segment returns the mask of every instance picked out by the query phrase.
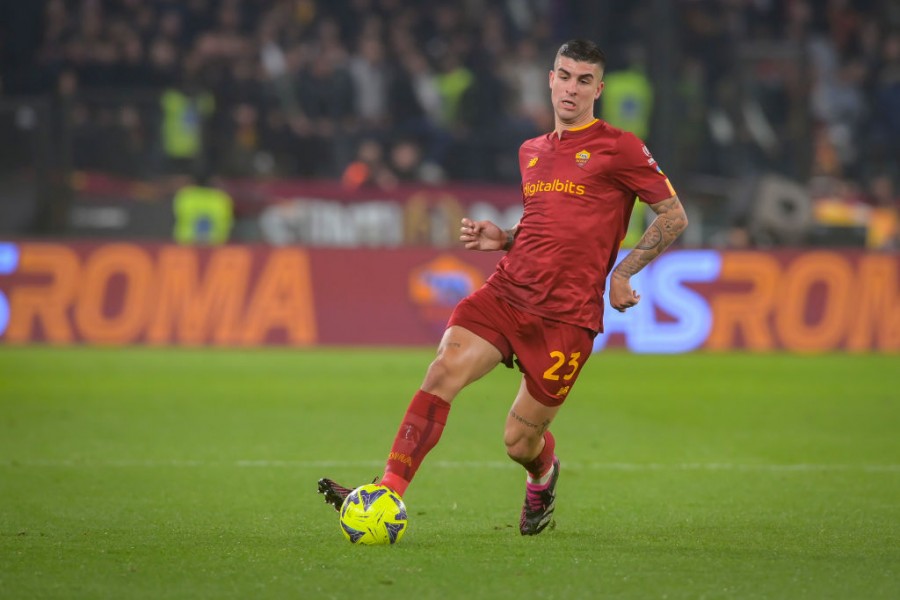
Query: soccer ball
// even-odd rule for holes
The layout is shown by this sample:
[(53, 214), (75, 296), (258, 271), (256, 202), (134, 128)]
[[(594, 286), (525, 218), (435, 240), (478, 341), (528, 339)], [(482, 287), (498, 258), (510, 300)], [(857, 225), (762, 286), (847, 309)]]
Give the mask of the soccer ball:
[(394, 544), (400, 541), (407, 527), (407, 510), (401, 498), (396, 492), (385, 486), (374, 484), (366, 484), (355, 489), (345, 498), (340, 511), (340, 526), (345, 537), (353, 544), (378, 545)]

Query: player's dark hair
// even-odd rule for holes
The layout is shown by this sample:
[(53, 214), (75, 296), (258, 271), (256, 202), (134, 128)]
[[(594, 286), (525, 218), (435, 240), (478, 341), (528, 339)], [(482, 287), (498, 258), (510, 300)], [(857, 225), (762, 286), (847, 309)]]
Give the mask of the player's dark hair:
[(554, 60), (554, 68), (558, 59), (562, 56), (581, 62), (585, 62), (598, 65), (602, 73), (605, 69), (606, 63), (606, 57), (603, 51), (592, 41), (581, 39), (576, 39), (565, 42), (561, 45)]

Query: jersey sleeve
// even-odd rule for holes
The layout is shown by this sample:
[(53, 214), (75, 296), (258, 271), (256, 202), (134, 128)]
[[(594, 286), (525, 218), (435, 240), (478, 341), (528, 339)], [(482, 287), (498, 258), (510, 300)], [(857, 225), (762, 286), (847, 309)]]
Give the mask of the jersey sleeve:
[(625, 132), (618, 140), (618, 149), (615, 167), (615, 179), (625, 188), (631, 191), (643, 201), (652, 204), (670, 198), (677, 194), (666, 176), (644, 143), (633, 134)]

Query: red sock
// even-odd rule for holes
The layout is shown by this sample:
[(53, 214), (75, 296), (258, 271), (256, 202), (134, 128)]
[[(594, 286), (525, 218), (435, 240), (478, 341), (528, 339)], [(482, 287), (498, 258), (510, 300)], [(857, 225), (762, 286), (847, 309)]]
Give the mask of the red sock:
[(538, 479), (544, 476), (552, 467), (555, 449), (555, 440), (549, 430), (544, 432), (544, 447), (538, 456), (531, 461), (523, 465), (533, 479)]
[(386, 465), (384, 475), (380, 483), (392, 489), (402, 496), (426, 455), (437, 443), (440, 438), (450, 410), (450, 404), (437, 396), (420, 390), (414, 396), (407, 410), (394, 441)]

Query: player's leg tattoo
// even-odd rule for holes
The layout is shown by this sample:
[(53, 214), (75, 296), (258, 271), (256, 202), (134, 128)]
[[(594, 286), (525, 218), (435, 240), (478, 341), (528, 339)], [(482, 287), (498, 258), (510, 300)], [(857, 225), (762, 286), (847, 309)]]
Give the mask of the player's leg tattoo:
[(513, 410), (510, 410), (509, 415), (515, 420), (527, 427), (537, 430), (539, 434), (543, 434), (549, 426), (551, 421), (546, 419), (542, 424), (539, 425), (531, 422), (519, 415)]

